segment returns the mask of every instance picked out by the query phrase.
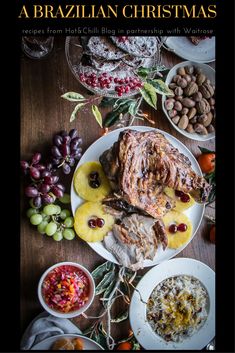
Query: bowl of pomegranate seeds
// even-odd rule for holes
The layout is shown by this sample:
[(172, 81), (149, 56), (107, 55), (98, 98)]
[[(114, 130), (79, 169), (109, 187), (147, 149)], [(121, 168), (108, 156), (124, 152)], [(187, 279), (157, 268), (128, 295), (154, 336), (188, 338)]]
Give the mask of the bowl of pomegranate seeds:
[(72, 262), (62, 262), (52, 266), (45, 271), (41, 277), (38, 286), (38, 297), (41, 304), (45, 310), (56, 317), (69, 318), (75, 317), (86, 311), (93, 301), (95, 293), (95, 283), (89, 271), (84, 267), (79, 264)]

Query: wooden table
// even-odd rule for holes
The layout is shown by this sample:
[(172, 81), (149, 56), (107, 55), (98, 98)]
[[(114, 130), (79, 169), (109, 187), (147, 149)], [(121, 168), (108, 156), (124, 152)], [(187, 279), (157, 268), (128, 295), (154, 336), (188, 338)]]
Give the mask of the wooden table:
[[(72, 103), (64, 100), (59, 96), (68, 91), (76, 91), (87, 96), (87, 91), (76, 81), (69, 68), (66, 60), (64, 47), (65, 37), (56, 37), (53, 51), (48, 58), (40, 60), (33, 60), (26, 57), (22, 54), (21, 67), (21, 159), (31, 159), (32, 154), (37, 151), (47, 154), (51, 145), (53, 134), (63, 129), (68, 130), (72, 128), (77, 128), (84, 142), (83, 147), (84, 151), (98, 138), (102, 135), (102, 131), (97, 124), (89, 111), (83, 113), (72, 123), (68, 122), (73, 107)], [(97, 254), (84, 242), (79, 240), (55, 242), (49, 237), (40, 235), (34, 226), (30, 225), (25, 213), (29, 202), (24, 198), (22, 186), (21, 242), (21, 308), (22, 332), (30, 322), (42, 309), (37, 298), (37, 286), (39, 278), (45, 269), (54, 264), (61, 261), (74, 261), (82, 264), (90, 270), (105, 261)], [(208, 241), (208, 225), (206, 220), (204, 219), (195, 237), (186, 248), (177, 256), (194, 258), (205, 263), (215, 269), (215, 246)], [(194, 155), (199, 155), (198, 145), (214, 150), (214, 140), (202, 143), (191, 140), (178, 133), (170, 124), (161, 110), (156, 111), (145, 104), (142, 109), (156, 122), (154, 126), (173, 135), (185, 144)], [(184, 60), (170, 52), (163, 50), (161, 62), (169, 68)], [(127, 323), (116, 326), (114, 336), (121, 338), (127, 335)], [(90, 321), (78, 318), (76, 321), (81, 329), (86, 328)], [(92, 307), (92, 315), (99, 312), (100, 305), (97, 298)], [(66, 178), (67, 193), (69, 191), (72, 175)], [(205, 213), (213, 215), (213, 209), (207, 208)], [(148, 125), (145, 121), (142, 125)]]

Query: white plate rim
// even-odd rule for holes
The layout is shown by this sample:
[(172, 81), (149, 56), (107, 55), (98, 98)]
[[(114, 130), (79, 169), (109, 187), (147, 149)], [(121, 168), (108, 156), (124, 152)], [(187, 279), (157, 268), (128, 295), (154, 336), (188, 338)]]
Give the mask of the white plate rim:
[[(140, 301), (140, 296), (137, 291), (134, 291), (130, 304), (129, 313), (130, 324), (136, 338), (143, 348), (147, 350), (151, 349), (164, 350), (198, 350), (203, 348), (215, 337), (215, 272), (206, 264), (198, 260), (190, 258), (176, 258), (164, 262), (154, 267), (145, 274), (138, 284), (136, 288), (139, 292), (143, 300), (147, 301), (153, 290), (161, 281), (172, 276), (183, 274), (193, 276), (199, 280), (207, 290), (209, 298), (209, 311), (207, 319), (205, 323), (194, 335), (180, 343), (170, 342), (165, 341), (152, 330), (146, 319), (146, 304)], [(154, 277), (154, 282), (151, 283), (151, 277)], [(209, 329), (205, 335), (205, 328)]]
[[(80, 337), (86, 340), (86, 339), (96, 345), (102, 350), (104, 350), (104, 349), (100, 344), (93, 340), (87, 337), (81, 333), (82, 334), (64, 334), (56, 335), (49, 337), (34, 345), (31, 350), (42, 350), (42, 348), (40, 348), (41, 344), (45, 343), (46, 344), (50, 342), (51, 340), (56, 339), (56, 340), (63, 337), (71, 337), (78, 338)], [(47, 348), (48, 351), (51, 348)], [(50, 343), (50, 344), (51, 345), (53, 342)], [(43, 350), (45, 350), (44, 348)]]
[[(76, 209), (73, 201), (75, 197), (79, 198), (74, 189), (73, 182), (74, 176), (78, 167), (87, 161), (85, 156), (87, 152), (88, 153), (94, 148), (96, 144), (100, 144), (103, 138), (107, 136), (119, 134), (120, 132), (128, 129), (142, 131), (149, 131), (153, 130), (161, 133), (168, 138), (170, 138), (170, 142), (172, 143), (172, 139), (176, 144), (179, 144), (190, 156), (190, 161), (196, 164), (197, 170), (198, 175), (203, 176), (199, 165), (196, 159), (190, 151), (182, 142), (172, 135), (164, 131), (159, 129), (146, 126), (129, 126), (122, 128), (116, 129), (110, 132), (106, 135), (102, 136), (91, 144), (87, 149), (76, 166), (72, 180), (71, 185), (70, 191), (71, 201), (71, 207), (73, 215), (74, 216)], [(114, 263), (119, 264), (115, 257), (102, 245), (101, 251), (99, 251), (100, 243), (102, 242), (86, 242), (95, 252), (105, 259)], [(168, 260), (177, 255), (192, 241), (198, 230), (201, 224), (203, 217), (205, 209), (205, 204), (198, 204), (201, 208), (201, 210), (198, 223), (194, 230), (192, 236), (188, 242), (179, 248), (174, 250), (170, 256), (166, 258)], [(155, 261), (145, 260), (144, 262), (144, 268), (154, 266), (166, 260), (159, 260), (157, 256)], [(113, 140), (112, 144), (113, 143), (117, 140)], [(183, 150), (178, 150), (181, 152)], [(173, 249), (168, 249), (169, 251)]]
[[(175, 36), (177, 37), (172, 36), (168, 36), (164, 44), (175, 54), (181, 58), (184, 59), (188, 60), (192, 60), (198, 63), (210, 63), (215, 61), (216, 59), (215, 55), (213, 58), (212, 58), (208, 60), (200, 59), (196, 59), (191, 57), (187, 55), (187, 51), (185, 51), (186, 53), (186, 55), (182, 55), (177, 49), (177, 45), (176, 47), (171, 47), (173, 46), (169, 45), (169, 39), (168, 41), (169, 37), (171, 40), (175, 38), (182, 37), (188, 37), (186, 36)], [(214, 38), (215, 41), (215, 36), (213, 36)], [(190, 41), (189, 44), (190, 46)], [(196, 49), (196, 46), (195, 47)]]
[[(215, 139), (215, 132), (209, 134), (204, 137), (201, 135), (195, 133), (191, 134), (186, 131), (179, 128), (178, 127), (178, 126), (174, 124), (168, 115), (167, 111), (165, 108), (165, 104), (164, 106), (165, 100), (169, 97), (163, 96), (162, 97), (162, 109), (164, 113), (168, 120), (174, 128), (176, 130), (181, 134), (186, 137), (192, 140), (201, 142), (208, 141), (214, 139)], [(204, 63), (200, 63), (192, 61), (185, 61), (177, 64), (172, 67), (168, 73), (166, 77), (165, 83), (168, 85), (170, 84), (170, 78), (173, 72), (179, 68), (180, 67), (191, 65), (199, 67), (205, 70), (211, 70), (215, 75), (215, 69), (208, 65)]]

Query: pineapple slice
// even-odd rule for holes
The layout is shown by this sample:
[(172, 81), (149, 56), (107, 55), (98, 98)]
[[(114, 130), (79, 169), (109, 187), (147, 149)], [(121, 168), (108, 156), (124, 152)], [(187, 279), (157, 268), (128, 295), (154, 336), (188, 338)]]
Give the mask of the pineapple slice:
[[(99, 202), (86, 202), (78, 208), (75, 213), (75, 217), (74, 228), (78, 236), (84, 240), (88, 242), (95, 242), (103, 240), (104, 236), (111, 230), (114, 224), (114, 217), (104, 212), (102, 204)], [(89, 221), (97, 218), (104, 219), (104, 226), (100, 228), (97, 225), (95, 228), (91, 228), (88, 224)]]
[(175, 205), (174, 210), (181, 212), (182, 212), (187, 209), (191, 207), (195, 204), (195, 202), (191, 195), (187, 194), (188, 195), (190, 199), (189, 202), (182, 202), (179, 197), (178, 198), (175, 194), (175, 190), (171, 188), (167, 187), (165, 187), (164, 192), (166, 195), (174, 200), (175, 200)]
[[(75, 174), (74, 181), (74, 187), (78, 195), (82, 198), (88, 201), (92, 201), (96, 202), (101, 200), (110, 193), (111, 189), (109, 182), (103, 171), (101, 164), (96, 161), (91, 162), (87, 162), (79, 167)], [(91, 187), (89, 183), (90, 180), (89, 175), (93, 172), (97, 172), (99, 176), (98, 177), (100, 186), (96, 188)]]
[[(192, 235), (193, 227), (191, 222), (188, 217), (184, 214), (174, 210), (169, 212), (163, 217), (163, 220), (168, 238), (168, 248), (176, 249), (182, 246), (187, 243), (190, 239)], [(172, 224), (176, 224), (176, 226), (177, 226), (182, 223), (183, 223), (187, 225), (187, 229), (183, 232), (179, 231), (173, 234), (169, 232), (169, 228)]]

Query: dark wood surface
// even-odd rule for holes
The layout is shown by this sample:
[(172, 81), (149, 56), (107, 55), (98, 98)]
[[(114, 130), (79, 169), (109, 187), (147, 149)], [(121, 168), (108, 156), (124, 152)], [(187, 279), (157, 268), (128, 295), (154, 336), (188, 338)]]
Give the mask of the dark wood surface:
[[(87, 91), (76, 81), (69, 68), (66, 60), (64, 46), (65, 38), (56, 37), (53, 51), (47, 58), (40, 60), (29, 59), (22, 54), (21, 63), (21, 159), (29, 159), (34, 152), (39, 151), (46, 155), (50, 147), (53, 134), (63, 129), (68, 130), (72, 128), (77, 128), (84, 142), (83, 147), (84, 151), (98, 138), (102, 135), (103, 131), (98, 126), (93, 117), (88, 111), (81, 114), (73, 123), (68, 122), (73, 107), (72, 103), (64, 100), (59, 96), (68, 91), (77, 91), (87, 96)], [(42, 273), (50, 266), (61, 261), (72, 261), (79, 262), (90, 270), (105, 261), (85, 243), (77, 238), (72, 241), (55, 242), (49, 237), (41, 235), (37, 232), (36, 227), (30, 225), (24, 213), (28, 207), (27, 201), (23, 195), (23, 188), (22, 186), (21, 221), (21, 312), (22, 332), (33, 318), (42, 311), (41, 307), (37, 298), (37, 284)], [(215, 246), (208, 241), (209, 226), (204, 218), (193, 240), (178, 256), (194, 258), (203, 262), (215, 270)], [(170, 124), (161, 110), (156, 111), (143, 104), (143, 110), (156, 122), (154, 126), (171, 134), (184, 143), (196, 157), (199, 153), (198, 145), (214, 150), (214, 139), (207, 142), (199, 142), (191, 140), (178, 133)], [(163, 49), (162, 58), (162, 63), (169, 68), (184, 60)], [(115, 327), (115, 337), (125, 337), (128, 323)], [(88, 314), (93, 315), (99, 313), (100, 305), (97, 299), (93, 304)], [(74, 321), (83, 329), (89, 324), (88, 320), (79, 318)], [(72, 174), (64, 180), (69, 193)], [(206, 214), (213, 215), (213, 208), (206, 208)], [(142, 125), (149, 125), (145, 121)]]

